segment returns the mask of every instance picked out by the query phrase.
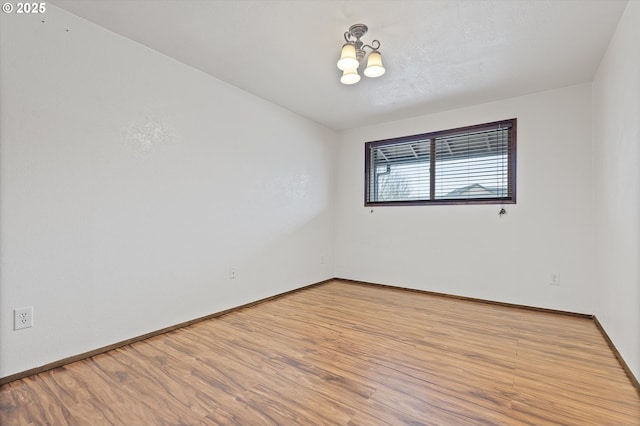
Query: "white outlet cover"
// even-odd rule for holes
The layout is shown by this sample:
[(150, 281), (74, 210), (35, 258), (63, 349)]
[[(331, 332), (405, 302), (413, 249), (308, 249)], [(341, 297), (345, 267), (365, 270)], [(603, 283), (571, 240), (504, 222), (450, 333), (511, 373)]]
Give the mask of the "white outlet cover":
[(14, 309), (14, 330), (18, 330), (33, 327), (33, 307), (26, 307), (24, 308)]

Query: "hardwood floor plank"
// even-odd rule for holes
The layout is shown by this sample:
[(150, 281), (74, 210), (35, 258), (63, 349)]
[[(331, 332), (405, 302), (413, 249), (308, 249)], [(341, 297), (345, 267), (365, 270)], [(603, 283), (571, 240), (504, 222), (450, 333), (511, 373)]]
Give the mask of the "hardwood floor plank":
[(332, 281), (144, 340), (56, 369), (3, 385), (0, 389), (0, 424), (5, 425), (179, 425), (272, 425), (276, 424), (335, 425), (547, 425), (640, 425), (640, 397), (592, 320), (375, 286)]

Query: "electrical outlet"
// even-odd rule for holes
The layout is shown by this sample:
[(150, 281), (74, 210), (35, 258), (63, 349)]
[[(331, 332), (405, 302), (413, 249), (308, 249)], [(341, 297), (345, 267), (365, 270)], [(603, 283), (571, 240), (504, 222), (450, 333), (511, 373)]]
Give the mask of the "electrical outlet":
[(33, 306), (18, 309), (14, 309), (14, 330), (18, 330), (31, 327), (33, 326)]
[(320, 264), (323, 265), (325, 264), (325, 256), (323, 255), (321, 256), (320, 257)]
[(550, 285), (556, 286), (560, 286), (560, 273), (555, 272), (550, 274)]
[(235, 267), (231, 267), (233, 268), (230, 268), (229, 277), (229, 279), (236, 279), (237, 276), (237, 272)]

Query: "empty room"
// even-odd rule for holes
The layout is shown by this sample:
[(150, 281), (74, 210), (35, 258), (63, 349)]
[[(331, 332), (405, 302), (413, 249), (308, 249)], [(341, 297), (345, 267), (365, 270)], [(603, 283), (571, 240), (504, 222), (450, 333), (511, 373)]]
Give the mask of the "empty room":
[(0, 425), (640, 425), (640, 0), (181, 0), (60, 0), (30, 3), (7, 0), (0, 15)]

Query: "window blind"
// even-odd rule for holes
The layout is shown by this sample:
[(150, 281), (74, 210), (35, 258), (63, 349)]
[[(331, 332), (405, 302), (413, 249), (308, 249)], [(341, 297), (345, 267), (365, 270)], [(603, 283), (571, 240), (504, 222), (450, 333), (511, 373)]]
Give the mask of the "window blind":
[(500, 203), (515, 203), (515, 133), (516, 119), (503, 121), (382, 141), (368, 142), (365, 146), (365, 174), (366, 178), (365, 205), (395, 204)]

